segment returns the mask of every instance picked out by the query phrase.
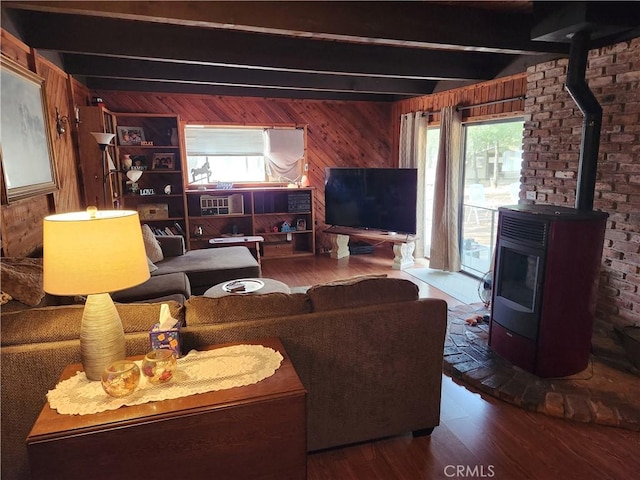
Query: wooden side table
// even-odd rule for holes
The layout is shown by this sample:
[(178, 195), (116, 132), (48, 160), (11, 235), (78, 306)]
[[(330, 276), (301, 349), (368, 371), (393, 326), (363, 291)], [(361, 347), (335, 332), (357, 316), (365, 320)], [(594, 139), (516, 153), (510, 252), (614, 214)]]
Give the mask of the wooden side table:
[[(259, 344), (278, 350), (284, 358), (280, 368), (270, 377), (252, 385), (122, 408), (89, 415), (60, 415), (46, 404), (26, 440), (32, 479), (65, 479), (80, 478), (103, 479), (148, 478), (155, 475), (175, 479), (306, 479), (306, 393), (279, 339), (270, 338), (242, 343)], [(64, 370), (60, 380), (70, 378), (82, 365), (71, 365)], [(205, 348), (212, 349), (230, 345), (226, 344)]]

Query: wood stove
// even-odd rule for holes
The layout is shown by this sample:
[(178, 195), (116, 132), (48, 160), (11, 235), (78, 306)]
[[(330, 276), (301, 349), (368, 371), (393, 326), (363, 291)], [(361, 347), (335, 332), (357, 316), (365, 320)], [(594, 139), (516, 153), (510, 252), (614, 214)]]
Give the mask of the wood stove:
[(494, 350), (517, 366), (542, 377), (567, 376), (581, 371), (588, 366), (591, 345), (599, 271), (607, 217), (606, 213), (593, 210), (598, 159), (599, 141), (602, 119), (602, 109), (586, 81), (585, 76), (591, 33), (579, 22), (558, 33), (570, 40), (571, 44), (567, 73), (566, 88), (583, 114), (583, 123), (575, 204), (575, 208), (547, 205), (523, 205), (500, 208), (489, 343)]
[(520, 205), (499, 208), (498, 234), (492, 298), (491, 324), (489, 342), (494, 351), (521, 368), (542, 377), (554, 377), (574, 374), (587, 367), (589, 359), (599, 272), (607, 214), (596, 211), (586, 211), (550, 205)]

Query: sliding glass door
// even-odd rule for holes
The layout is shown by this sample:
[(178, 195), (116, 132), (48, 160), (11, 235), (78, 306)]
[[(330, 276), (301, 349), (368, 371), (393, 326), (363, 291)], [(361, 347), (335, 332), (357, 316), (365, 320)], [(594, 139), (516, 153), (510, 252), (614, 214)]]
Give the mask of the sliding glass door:
[(496, 238), (497, 220), (497, 209), (502, 206), (517, 204), (519, 195), (522, 155), (523, 129), (524, 123), (521, 118), (505, 120), (464, 124), (463, 194), (460, 223), (460, 237), (462, 270), (478, 277), (491, 269)]

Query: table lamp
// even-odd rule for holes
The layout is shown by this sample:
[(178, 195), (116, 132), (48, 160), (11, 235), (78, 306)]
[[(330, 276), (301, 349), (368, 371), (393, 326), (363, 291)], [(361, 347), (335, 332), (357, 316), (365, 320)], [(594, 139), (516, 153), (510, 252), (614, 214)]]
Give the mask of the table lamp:
[(83, 313), (80, 336), (81, 359), (87, 378), (91, 380), (99, 380), (105, 367), (113, 361), (125, 358), (125, 342), (123, 328), (119, 315), (109, 293), (141, 284), (150, 277), (138, 214), (134, 211), (120, 210), (109, 210), (99, 211), (93, 206), (85, 212), (76, 212), (51, 215), (44, 218), (43, 233), (43, 287), (46, 292), (56, 295), (88, 295)]

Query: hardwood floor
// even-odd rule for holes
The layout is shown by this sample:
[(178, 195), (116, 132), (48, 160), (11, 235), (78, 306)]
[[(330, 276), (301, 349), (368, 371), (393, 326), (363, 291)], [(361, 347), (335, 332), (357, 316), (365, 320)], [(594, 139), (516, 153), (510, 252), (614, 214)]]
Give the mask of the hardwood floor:
[[(498, 480), (615, 479), (633, 478), (640, 469), (640, 433), (597, 425), (577, 423), (526, 411), (491, 397), (485, 397), (458, 384), (447, 376), (443, 376), (441, 423), (430, 436), (416, 438), (406, 435), (313, 453), (308, 456), (308, 480), (323, 480), (398, 479), (404, 480), (466, 478), (493, 478)], [(323, 256), (286, 260), (267, 260), (263, 262), (263, 276), (280, 280), (292, 286), (304, 286), (358, 275), (386, 273), (390, 276), (412, 280), (420, 286), (420, 295), (444, 298), (451, 306), (459, 304), (456, 300), (403, 272), (391, 269), (392, 251), (383, 246), (376, 248), (375, 255), (361, 255), (338, 260)]]
[[(355, 255), (337, 260), (332, 259), (327, 255), (323, 255), (293, 259), (263, 259), (262, 266), (262, 276), (282, 281), (292, 287), (305, 286), (347, 278), (359, 275), (386, 274), (390, 277), (407, 279), (415, 282), (419, 287), (421, 297), (435, 297), (445, 299), (450, 306), (460, 305), (460, 302), (426, 283), (419, 280), (405, 272), (391, 269), (394, 256), (390, 244), (384, 244), (377, 247), (374, 254)], [(426, 261), (423, 265), (418, 261), (415, 266), (427, 266)]]

